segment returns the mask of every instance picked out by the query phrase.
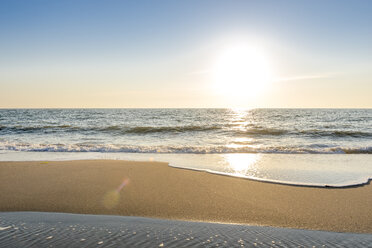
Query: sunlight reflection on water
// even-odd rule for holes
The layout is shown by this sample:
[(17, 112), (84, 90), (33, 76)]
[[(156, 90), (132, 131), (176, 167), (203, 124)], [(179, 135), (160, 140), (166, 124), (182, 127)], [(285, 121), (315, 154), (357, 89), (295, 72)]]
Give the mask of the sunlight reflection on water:
[(224, 162), (225, 163), (232, 169), (234, 174), (238, 176), (245, 176), (248, 174), (253, 174), (257, 171), (256, 167), (259, 160), (261, 156), (261, 154), (225, 154), (227, 155), (222, 155)]

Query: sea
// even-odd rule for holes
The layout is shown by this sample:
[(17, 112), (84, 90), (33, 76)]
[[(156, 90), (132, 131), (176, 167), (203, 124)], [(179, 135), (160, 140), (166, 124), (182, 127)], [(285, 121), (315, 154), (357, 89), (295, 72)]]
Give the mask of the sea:
[(0, 109), (0, 161), (28, 161), (98, 159), (112, 159), (142, 161), (155, 161), (168, 162), (170, 166), (275, 183), (320, 187), (341, 187), (365, 184), (372, 178), (372, 109)]

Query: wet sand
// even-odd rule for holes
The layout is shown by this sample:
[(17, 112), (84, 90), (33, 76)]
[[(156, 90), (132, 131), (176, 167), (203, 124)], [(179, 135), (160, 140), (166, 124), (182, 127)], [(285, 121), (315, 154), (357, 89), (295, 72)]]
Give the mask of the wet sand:
[(131, 217), (99, 215), (28, 212), (2, 212), (0, 216), (0, 247), (18, 247), (22, 248), (33, 247), (143, 247), (276, 247), (369, 247), (372, 242), (372, 234), (341, 233), (257, 226), (222, 224), (151, 219), (140, 217)]
[(91, 214), (103, 214), (151, 217), (155, 218), (213, 222), (236, 223), (346, 232), (372, 233), (372, 196), (372, 185), (347, 188), (322, 188), (300, 187), (260, 182), (237, 178), (169, 167), (166, 163), (101, 160), (86, 161), (28, 162), (0, 162), (0, 211), (31, 211)]

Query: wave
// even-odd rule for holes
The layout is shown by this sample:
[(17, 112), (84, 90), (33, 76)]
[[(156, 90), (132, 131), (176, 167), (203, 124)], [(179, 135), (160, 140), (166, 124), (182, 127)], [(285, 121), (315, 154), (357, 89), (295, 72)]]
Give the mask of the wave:
[(317, 138), (321, 137), (334, 138), (344, 138), (348, 137), (359, 138), (367, 138), (372, 137), (372, 133), (370, 132), (355, 131), (349, 130), (323, 130), (319, 129), (305, 130), (296, 130), (284, 129), (272, 128), (254, 127), (244, 129), (236, 129), (234, 132), (240, 136), (257, 136), (261, 135), (263, 136), (267, 135), (274, 136), (281, 136), (285, 135), (290, 136), (303, 136)]
[(169, 127), (137, 127), (129, 128), (124, 132), (129, 133), (148, 133), (167, 132), (186, 132), (205, 131), (217, 130), (221, 129), (221, 127), (215, 126), (171, 126)]
[(333, 137), (355, 137), (359, 138), (364, 137), (372, 137), (372, 133), (368, 132), (357, 131), (345, 130), (302, 130), (297, 132), (300, 134), (322, 137), (322, 136)]
[(171, 134), (202, 132), (222, 132), (227, 136), (252, 137), (269, 136), (273, 137), (290, 136), (310, 138), (372, 138), (372, 132), (361, 131), (357, 130), (329, 130), (328, 128), (320, 129), (313, 129), (303, 130), (267, 127), (256, 125), (237, 125), (229, 123), (230, 124), (208, 125), (191, 125), (169, 126), (124, 126), (118, 125), (87, 127), (82, 126), (60, 125), (28, 126), (0, 126), (0, 134), (40, 133), (56, 133), (60, 132), (75, 133), (104, 133), (110, 135), (145, 135), (158, 133)]
[(259, 128), (253, 127), (255, 128), (250, 128), (243, 130), (239, 130), (235, 131), (237, 134), (242, 135), (282, 135), (290, 132), (288, 130), (271, 128)]
[(56, 130), (80, 130), (81, 128), (68, 125), (55, 125), (57, 126), (50, 125), (47, 125), (43, 126), (0, 126), (0, 131), (5, 132), (24, 133), (22, 132), (29, 133), (41, 131)]
[(113, 125), (115, 126), (97, 127), (82, 127), (66, 125), (55, 125), (57, 126), (49, 125), (43, 126), (0, 126), (0, 131), (5, 132), (25, 133), (40, 132), (60, 131), (69, 132), (84, 132), (88, 131), (105, 132), (116, 132), (132, 134), (162, 133), (170, 132), (171, 133), (192, 132), (218, 130), (223, 127), (217, 126), (199, 126), (195, 125), (183, 126), (160, 126), (156, 127), (152, 126), (140, 126), (132, 127)]
[(316, 148), (310, 147), (289, 147), (284, 146), (262, 147), (252, 147), (244, 146), (240, 147), (222, 146), (210, 146), (206, 147), (196, 146), (139, 146), (129, 145), (107, 144), (80, 143), (76, 144), (40, 144), (20, 143), (0, 142), (0, 151), (12, 151), (35, 152), (90, 152), (113, 153), (160, 153), (175, 154), (179, 153), (186, 154), (215, 154), (238, 153), (266, 153), (289, 154), (372, 154), (372, 146), (364, 147), (320, 147)]
[(355, 154), (372, 154), (372, 147), (364, 147), (362, 148), (330, 148), (331, 151), (335, 153)]

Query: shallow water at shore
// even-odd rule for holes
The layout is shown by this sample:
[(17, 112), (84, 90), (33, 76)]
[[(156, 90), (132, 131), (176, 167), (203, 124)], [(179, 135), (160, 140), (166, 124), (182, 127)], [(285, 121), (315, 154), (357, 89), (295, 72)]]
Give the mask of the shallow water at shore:
[(75, 160), (98, 159), (131, 160), (129, 161), (156, 161), (169, 163), (170, 166), (175, 167), (203, 171), (237, 177), (241, 177), (261, 181), (294, 185), (322, 187), (344, 187), (367, 184), (372, 176), (372, 164), (371, 155), (367, 154), (355, 154), (351, 155), (333, 154), (164, 154), (110, 153), (64, 153), (14, 152), (7, 152), (0, 155), (0, 161), (52, 161)]

